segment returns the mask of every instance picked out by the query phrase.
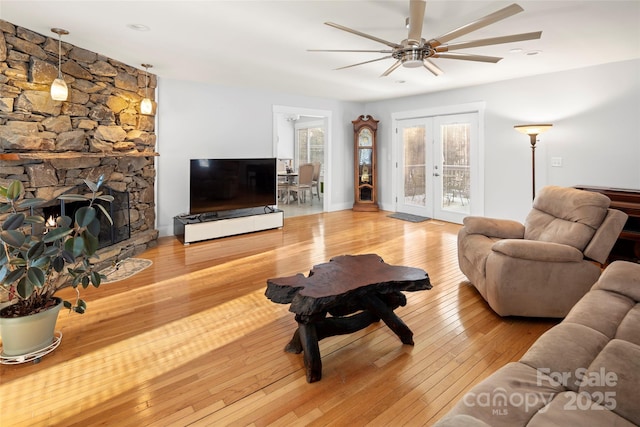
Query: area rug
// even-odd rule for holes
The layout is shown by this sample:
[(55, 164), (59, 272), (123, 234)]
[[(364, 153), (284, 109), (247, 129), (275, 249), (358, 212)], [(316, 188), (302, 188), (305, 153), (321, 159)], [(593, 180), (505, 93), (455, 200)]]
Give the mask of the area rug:
[(431, 218), (416, 215), (398, 212), (388, 215), (388, 217), (402, 220), (416, 223), (425, 221), (431, 219)]
[(101, 270), (100, 273), (106, 276), (106, 280), (101, 281), (102, 284), (120, 281), (131, 277), (137, 273), (151, 266), (153, 262), (150, 260), (138, 258), (127, 258), (118, 262), (114, 265)]

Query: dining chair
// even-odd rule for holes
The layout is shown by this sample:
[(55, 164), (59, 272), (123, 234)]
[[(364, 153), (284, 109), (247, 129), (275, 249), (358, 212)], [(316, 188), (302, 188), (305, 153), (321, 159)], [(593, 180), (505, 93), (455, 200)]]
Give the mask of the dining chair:
[(313, 172), (312, 185), (311, 198), (313, 198), (313, 188), (315, 188), (317, 197), (320, 201), (320, 194), (319, 179), (321, 168), (321, 163), (319, 162), (314, 162), (313, 165)]
[(297, 192), (297, 196), (298, 206), (302, 198), (306, 202), (306, 192), (308, 191), (310, 195), (311, 205), (313, 201), (312, 186), (314, 166), (310, 163), (300, 165), (298, 173), (298, 178), (297, 182), (290, 185), (288, 190), (290, 194), (292, 192)]

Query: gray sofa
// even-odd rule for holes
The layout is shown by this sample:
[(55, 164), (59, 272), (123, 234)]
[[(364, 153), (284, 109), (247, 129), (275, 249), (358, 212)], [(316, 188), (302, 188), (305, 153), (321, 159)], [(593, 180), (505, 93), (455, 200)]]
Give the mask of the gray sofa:
[(518, 362), (509, 363), (472, 388), (435, 426), (441, 427), (467, 426), (519, 426), (538, 427), (561, 426), (630, 426), (640, 425), (640, 264), (618, 260), (607, 267), (591, 290), (574, 306), (563, 321), (542, 335)]

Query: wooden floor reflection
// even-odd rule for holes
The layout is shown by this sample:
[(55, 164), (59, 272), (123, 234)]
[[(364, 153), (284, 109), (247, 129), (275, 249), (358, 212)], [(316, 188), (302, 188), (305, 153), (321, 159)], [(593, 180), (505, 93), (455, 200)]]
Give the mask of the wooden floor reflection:
[[(431, 221), (412, 223), (386, 217), (388, 212), (356, 212), (348, 211), (285, 218), (285, 228), (182, 246), (174, 237), (161, 238), (157, 247), (135, 256), (153, 260), (153, 265), (130, 279), (83, 292), (89, 306), (86, 315), (61, 313), (57, 327), (65, 334), (59, 348), (39, 363), (0, 367), (0, 426), (62, 425), (107, 425), (130, 426), (163, 425), (429, 425), (436, 421), (468, 388), (509, 361), (517, 360), (537, 337), (556, 322), (531, 319), (503, 319), (493, 313), (457, 268), (456, 235), (460, 225)], [(395, 311), (414, 332), (415, 346), (403, 346), (395, 334), (380, 322), (354, 334), (328, 338), (320, 343), (323, 366), (323, 380), (308, 385), (301, 355), (287, 354), (283, 350), (295, 328), (295, 321), (285, 305), (274, 304), (263, 297), (267, 278), (303, 273), (335, 255), (377, 253), (388, 263), (424, 268), (430, 275), (433, 290), (407, 293), (408, 304)]]

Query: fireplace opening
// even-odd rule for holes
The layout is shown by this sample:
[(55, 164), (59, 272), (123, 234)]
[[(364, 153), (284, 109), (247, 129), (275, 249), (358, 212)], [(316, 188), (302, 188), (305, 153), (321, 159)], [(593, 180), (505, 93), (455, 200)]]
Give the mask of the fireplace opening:
[[(101, 210), (97, 208), (97, 213), (100, 223), (100, 232), (98, 236), (98, 249), (110, 246), (130, 238), (129, 193), (117, 191), (109, 187), (102, 187), (103, 193), (114, 197), (114, 201), (110, 203), (99, 200), (94, 202), (102, 205), (110, 215), (113, 221), (113, 226), (108, 220)], [(77, 201), (73, 202), (55, 199), (38, 208), (34, 208), (32, 214), (35, 215), (41, 215), (45, 220), (45, 224), (38, 224), (38, 229), (33, 231), (37, 234), (43, 235), (56, 226), (56, 219), (60, 216), (68, 216), (73, 219), (76, 211), (83, 206), (87, 206), (87, 202)], [(78, 189), (82, 186), (76, 186), (64, 194), (70, 194), (79, 193)]]

